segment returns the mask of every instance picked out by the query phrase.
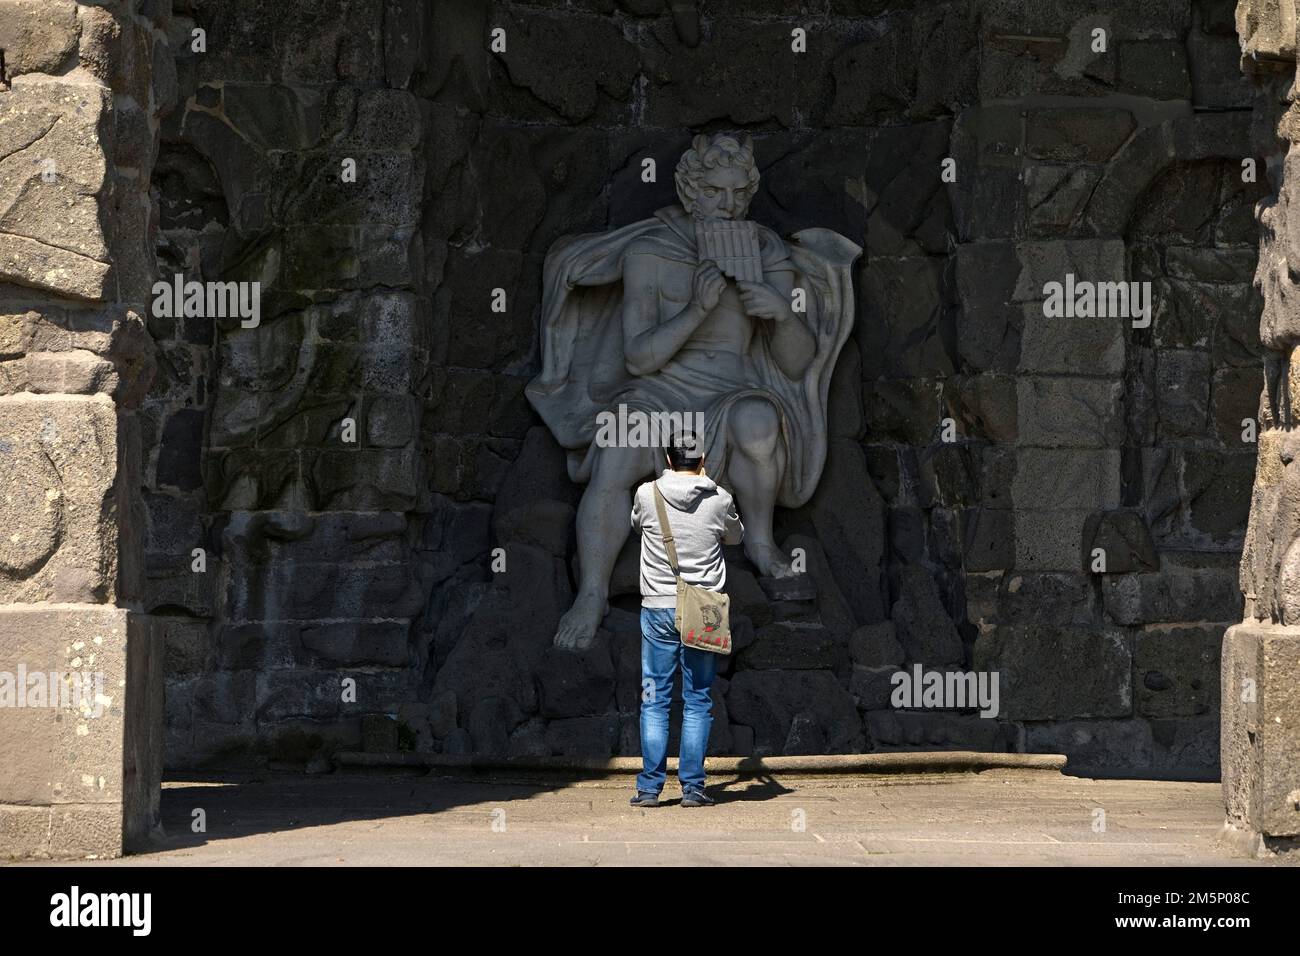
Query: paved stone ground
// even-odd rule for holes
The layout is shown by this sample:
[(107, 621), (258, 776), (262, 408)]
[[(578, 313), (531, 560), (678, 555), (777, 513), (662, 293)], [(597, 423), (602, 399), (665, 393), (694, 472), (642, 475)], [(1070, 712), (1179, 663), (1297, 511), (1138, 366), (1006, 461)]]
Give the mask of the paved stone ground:
[[(629, 864), (852, 865), (958, 864), (967, 865), (1224, 865), (1252, 863), (1234, 856), (1217, 841), (1223, 816), (1218, 784), (1088, 780), (1039, 771), (1000, 770), (952, 775), (822, 776), (785, 775), (760, 779), (710, 778), (715, 808), (682, 809), (675, 783), (665, 792), (670, 800), (655, 810), (628, 807), (631, 776), (566, 781), (523, 774), (462, 776), (349, 773), (313, 777), (274, 774), (167, 782), (162, 794), (166, 837), (158, 851), (103, 865), (625, 865)], [(206, 811), (207, 834), (189, 833), (194, 808)], [(1095, 810), (1105, 811), (1105, 832), (1094, 832)]]

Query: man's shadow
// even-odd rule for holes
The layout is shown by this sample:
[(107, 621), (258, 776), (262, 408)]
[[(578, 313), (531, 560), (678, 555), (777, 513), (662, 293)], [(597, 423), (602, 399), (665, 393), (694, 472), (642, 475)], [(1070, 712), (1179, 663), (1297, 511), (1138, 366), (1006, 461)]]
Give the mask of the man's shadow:
[[(769, 773), (752, 774), (742, 773), (736, 774), (725, 780), (707, 782), (704, 789), (707, 795), (715, 799), (719, 805), (726, 803), (755, 802), (770, 800), (782, 795), (793, 793), (795, 789), (786, 786)], [(680, 803), (680, 798), (662, 802), (666, 804)]]

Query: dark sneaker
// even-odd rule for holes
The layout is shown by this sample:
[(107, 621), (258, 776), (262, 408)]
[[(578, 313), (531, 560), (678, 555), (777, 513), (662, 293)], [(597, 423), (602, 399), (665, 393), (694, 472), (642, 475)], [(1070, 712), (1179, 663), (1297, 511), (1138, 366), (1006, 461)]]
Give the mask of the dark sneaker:
[(716, 802), (706, 794), (703, 789), (693, 789), (685, 790), (681, 801), (681, 806), (686, 807), (691, 807), (712, 806)]
[(636, 795), (630, 801), (630, 805), (636, 807), (657, 807), (659, 803), (658, 795), (650, 792), (646, 792), (638, 791)]

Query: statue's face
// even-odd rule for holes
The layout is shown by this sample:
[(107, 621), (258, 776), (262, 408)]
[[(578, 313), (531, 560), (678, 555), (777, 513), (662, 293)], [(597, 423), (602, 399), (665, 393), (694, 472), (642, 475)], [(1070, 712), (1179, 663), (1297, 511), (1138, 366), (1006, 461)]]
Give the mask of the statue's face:
[(696, 193), (691, 213), (698, 218), (711, 219), (739, 220), (745, 217), (751, 197), (748, 170), (734, 166), (721, 166), (708, 169), (696, 182)]

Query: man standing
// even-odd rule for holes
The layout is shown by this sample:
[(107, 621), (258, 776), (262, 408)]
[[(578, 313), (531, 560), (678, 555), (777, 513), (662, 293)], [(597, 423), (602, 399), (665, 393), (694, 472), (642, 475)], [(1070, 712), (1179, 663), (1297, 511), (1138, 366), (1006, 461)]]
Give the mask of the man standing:
[(655, 502), (655, 486), (664, 499), (668, 523), (675, 541), (681, 577), (689, 584), (722, 592), (726, 584), (726, 568), (720, 544), (739, 544), (745, 532), (731, 495), (705, 474), (702, 448), (693, 434), (676, 436), (667, 450), (668, 468), (655, 480), (638, 486), (631, 514), (631, 526), (641, 533), (640, 585), (642, 596), (642, 701), (639, 727), (644, 768), (637, 778), (637, 794), (630, 802), (634, 806), (656, 807), (666, 779), (669, 720), (673, 679), (680, 663), (682, 678), (683, 714), (678, 775), (683, 792), (682, 807), (699, 807), (715, 803), (704, 793), (704, 764), (711, 724), (711, 687), (717, 668), (718, 654), (684, 646), (675, 624), (677, 581), (669, 561)]

